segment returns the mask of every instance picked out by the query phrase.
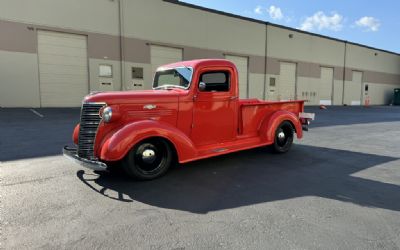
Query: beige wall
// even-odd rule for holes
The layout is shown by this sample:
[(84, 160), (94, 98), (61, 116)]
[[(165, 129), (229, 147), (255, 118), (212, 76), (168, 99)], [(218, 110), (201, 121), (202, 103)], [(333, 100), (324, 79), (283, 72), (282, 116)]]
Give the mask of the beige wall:
[(380, 72), (392, 74), (400, 74), (400, 56), (376, 50), (358, 46), (352, 44), (348, 44), (347, 46), (346, 67), (350, 68), (366, 70), (367, 71)]
[(320, 91), (319, 85), (320, 83), (319, 79), (315, 78), (302, 77), (298, 77), (297, 82), (297, 89), (298, 99), (302, 99), (307, 101), (305, 105), (319, 105), (320, 99), (320, 94), (319, 89)]
[[(204, 58), (224, 58), (224, 54), (249, 56), (249, 92), (251, 97), (263, 98), (264, 81), (264, 77), (265, 67), (264, 61), (265, 53), (265, 49), (266, 29), (265, 25), (224, 16), (156, 0), (139, 0), (135, 1), (124, 1), (123, 8), (124, 23), (130, 25), (124, 25), (123, 32), (128, 41), (125, 45), (130, 52), (134, 46), (138, 51), (142, 51), (141, 62), (149, 62), (145, 58), (149, 58), (149, 46), (144, 44), (149, 43), (178, 47), (184, 49), (183, 55), (185, 60)], [(145, 75), (145, 82), (151, 82), (152, 76)], [(157, 13), (156, 15), (148, 14), (150, 13)], [(135, 62), (135, 57), (131, 59)], [(145, 86), (150, 87), (148, 83)], [(146, 64), (144, 69), (147, 70)]]
[[(158, 0), (122, 0), (123, 37), (122, 42), (119, 36), (119, 14), (118, 1), (102, 0), (69, 1), (57, 0), (0, 0), (0, 7), (0, 98), (0, 105), (10, 107), (31, 106), (35, 107), (40, 106), (37, 54), (37, 30), (50, 30), (87, 35), (88, 39), (89, 75), (90, 87), (92, 91), (100, 90), (102, 81), (112, 80), (112, 90), (129, 90), (134, 88), (133, 84), (143, 84), (144, 89), (150, 89), (152, 80), (150, 57), (150, 44), (162, 45), (182, 48), (184, 60), (203, 58), (224, 58), (225, 54), (249, 57), (249, 97), (272, 100), (279, 99), (280, 61), (297, 63), (297, 90), (299, 99), (303, 91), (316, 90), (316, 96), (307, 104), (318, 104), (317, 100), (321, 74), (320, 66), (334, 67), (333, 100), (334, 105), (341, 105), (343, 97), (343, 73), (345, 57), (345, 43), (343, 42), (284, 28), (232, 17)], [(352, 44), (347, 44), (345, 83), (352, 83), (352, 70), (363, 71), (363, 83), (369, 83), (371, 104), (388, 104), (393, 88), (400, 87), (400, 56), (393, 54)], [(98, 74), (99, 64), (113, 64), (113, 79), (99, 79)], [(131, 79), (131, 68), (135, 67), (144, 67), (144, 81)], [(271, 76), (276, 78), (275, 89), (269, 86)], [(120, 43), (122, 43), (123, 58), (121, 64)]]
[[(321, 66), (330, 67), (334, 67), (334, 78), (332, 100), (335, 105), (342, 104), (343, 75), (342, 70), (344, 62), (345, 47), (345, 43), (317, 36), (313, 36), (304, 33), (273, 26), (268, 26), (267, 41), (267, 54), (268, 58), (267, 71), (273, 75), (277, 75), (277, 85), (279, 85), (279, 61), (287, 61), (297, 63), (297, 98), (307, 100), (306, 105), (319, 105), (320, 98), (321, 70)], [(275, 96), (267, 89), (269, 95), (268, 99), (277, 99), (276, 92), (274, 92)]]
[(265, 25), (233, 18), (173, 4), (157, 0), (144, 0), (128, 1), (124, 0), (124, 35), (127, 37), (139, 38), (156, 42), (175, 44), (178, 46), (186, 46), (252, 55), (265, 55)]
[(249, 97), (252, 98), (264, 99), (264, 78), (264, 74), (259, 74), (249, 73)]
[[(124, 64), (125, 72), (125, 77), (123, 90), (127, 90), (142, 89), (151, 89), (153, 80), (152, 68), (151, 64), (138, 63), (126, 62), (125, 60)], [(143, 68), (143, 75), (144, 79), (143, 80), (137, 79), (132, 79), (132, 67), (139, 67)], [(142, 88), (138, 87), (135, 87), (134, 84), (142, 84), (143, 86)]]
[[(344, 43), (306, 34), (273, 26), (268, 26), (268, 57), (277, 58), (288, 60), (299, 61), (324, 65), (329, 66), (338, 66), (343, 65), (344, 59)], [(290, 34), (294, 36), (291, 39), (289, 36)]]
[(119, 28), (118, 23), (118, 1), (102, 0), (52, 0), (0, 0), (0, 18), (4, 20), (10, 20), (25, 23), (71, 29), (90, 32), (96, 32), (106, 34), (118, 35)]
[(394, 86), (390, 84), (385, 84), (367, 83), (369, 86), (368, 97), (369, 95), (369, 101), (370, 105), (378, 105), (383, 104), (381, 103), (387, 104), (392, 102), (394, 90)]
[[(109, 89), (113, 91), (116, 91), (121, 90), (121, 84), (120, 75), (121, 69), (120, 65), (121, 65), (120, 61), (107, 60), (103, 59), (89, 59), (89, 72), (90, 90), (93, 91), (101, 91), (103, 87), (104, 88), (103, 90)], [(106, 65), (112, 65), (113, 71), (113, 77), (109, 78), (103, 78), (99, 77), (99, 66), (103, 64)], [(103, 81), (105, 83), (111, 83), (112, 85), (110, 86), (106, 85), (102, 85)]]
[(366, 98), (369, 98), (371, 105), (384, 104), (389, 104), (393, 96), (393, 89), (400, 86), (400, 56), (385, 52), (358, 46), (353, 44), (347, 44), (346, 65), (346, 84), (352, 81), (352, 75), (350, 69), (352, 69), (363, 72), (362, 85), (369, 84), (369, 89), (368, 94), (362, 93), (362, 104), (364, 104)]
[(39, 84), (37, 62), (37, 54), (2, 51), (0, 49), (0, 107), (40, 107)]

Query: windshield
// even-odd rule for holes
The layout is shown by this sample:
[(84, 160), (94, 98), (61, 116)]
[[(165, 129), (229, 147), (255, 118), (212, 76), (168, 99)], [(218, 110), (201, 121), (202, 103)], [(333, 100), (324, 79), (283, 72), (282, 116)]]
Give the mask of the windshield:
[(168, 69), (157, 71), (154, 78), (153, 89), (172, 88), (177, 88), (188, 89), (190, 85), (191, 80), (193, 71), (193, 69), (188, 67), (177, 67), (179, 68)]

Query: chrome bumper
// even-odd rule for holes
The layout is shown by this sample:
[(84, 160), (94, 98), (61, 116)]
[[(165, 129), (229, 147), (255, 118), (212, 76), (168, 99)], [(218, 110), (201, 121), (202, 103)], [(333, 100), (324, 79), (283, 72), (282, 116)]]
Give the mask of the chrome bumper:
[(308, 131), (309, 129), (309, 127), (310, 121), (315, 119), (315, 113), (307, 113), (301, 112), (300, 114), (299, 112), (299, 117), (301, 121), (302, 125), (303, 132), (304, 131)]
[(107, 170), (107, 166), (105, 163), (98, 161), (94, 161), (79, 157), (77, 154), (77, 149), (75, 148), (71, 148), (67, 146), (64, 146), (63, 151), (63, 155), (71, 160), (72, 160), (80, 165), (93, 170), (101, 171), (105, 171)]

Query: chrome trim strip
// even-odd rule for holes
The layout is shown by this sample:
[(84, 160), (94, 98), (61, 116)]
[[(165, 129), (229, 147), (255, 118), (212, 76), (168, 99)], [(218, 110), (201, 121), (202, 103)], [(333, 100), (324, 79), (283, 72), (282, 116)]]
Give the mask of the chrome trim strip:
[(83, 104), (87, 104), (102, 105), (108, 105), (104, 102), (87, 102), (83, 101), (82, 104), (83, 107)]

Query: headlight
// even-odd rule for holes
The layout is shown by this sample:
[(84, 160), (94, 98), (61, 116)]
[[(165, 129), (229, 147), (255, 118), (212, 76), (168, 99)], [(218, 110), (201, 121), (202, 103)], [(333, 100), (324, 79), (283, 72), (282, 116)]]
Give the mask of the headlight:
[(111, 107), (107, 107), (103, 109), (101, 116), (104, 122), (109, 122), (111, 120), (112, 116), (112, 109)]

